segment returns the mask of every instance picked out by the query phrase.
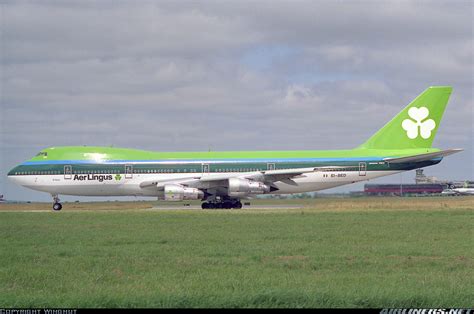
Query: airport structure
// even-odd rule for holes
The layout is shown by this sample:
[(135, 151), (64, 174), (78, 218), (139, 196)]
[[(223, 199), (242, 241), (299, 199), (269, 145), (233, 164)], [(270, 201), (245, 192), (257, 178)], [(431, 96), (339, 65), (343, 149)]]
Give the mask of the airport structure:
[(412, 195), (417, 196), (440, 195), (460, 195), (463, 193), (456, 193), (457, 190), (467, 189), (469, 190), (474, 188), (474, 181), (445, 180), (439, 179), (433, 176), (427, 176), (423, 173), (423, 169), (416, 169), (415, 184), (364, 184), (364, 195), (373, 196), (398, 196), (403, 195), (407, 196)]
[(411, 195), (415, 194), (420, 195), (439, 194), (446, 189), (446, 185), (440, 184), (364, 184), (364, 194), (371, 196), (379, 195), (388, 196)]

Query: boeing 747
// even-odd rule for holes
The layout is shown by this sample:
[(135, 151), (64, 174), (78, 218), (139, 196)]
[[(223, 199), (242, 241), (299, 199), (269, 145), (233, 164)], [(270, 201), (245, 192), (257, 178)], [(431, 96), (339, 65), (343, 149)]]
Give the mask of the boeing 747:
[(62, 210), (59, 195), (100, 196), (144, 196), (157, 197), (166, 201), (202, 200), (202, 208), (242, 208), (241, 199), (263, 194), (284, 194), (317, 191), (433, 165), (438, 164), (444, 157), (462, 150), (458, 149), (441, 150), (431, 147), (452, 90), (448, 87), (435, 86), (427, 89), (370, 138), (358, 147), (347, 150), (263, 151), (207, 152), (155, 152), (123, 148), (78, 146), (46, 148), (29, 160), (15, 167), (8, 173), (8, 177), (21, 186), (51, 194), (53, 198), (53, 210)]

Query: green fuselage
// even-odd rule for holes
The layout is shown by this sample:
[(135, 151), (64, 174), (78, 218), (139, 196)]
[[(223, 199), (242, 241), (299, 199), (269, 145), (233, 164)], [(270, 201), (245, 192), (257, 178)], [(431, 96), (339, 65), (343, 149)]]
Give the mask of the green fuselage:
[(103, 147), (58, 147), (46, 149), (30, 160), (16, 167), (9, 172), (8, 176), (27, 175), (62, 175), (69, 171), (73, 174), (123, 174), (127, 172), (164, 174), (179, 173), (215, 173), (260, 171), (272, 169), (292, 169), (313, 167), (342, 166), (347, 167), (346, 171), (360, 171), (361, 163), (365, 163), (365, 171), (404, 171), (436, 164), (441, 159), (419, 162), (413, 162), (392, 164), (384, 162), (384, 158), (400, 157), (424, 153), (440, 151), (436, 149), (375, 150), (364, 149), (321, 151), (266, 151), (244, 152), (178, 152), (166, 153), (127, 149)]

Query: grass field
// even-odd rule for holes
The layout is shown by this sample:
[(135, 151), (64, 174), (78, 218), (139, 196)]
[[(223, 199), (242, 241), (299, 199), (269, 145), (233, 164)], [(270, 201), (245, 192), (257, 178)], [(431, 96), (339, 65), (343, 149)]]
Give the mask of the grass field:
[[(276, 208), (230, 210), (150, 210), (156, 203), (147, 202), (127, 203), (66, 203), (62, 212), (52, 212), (49, 204), (0, 204), (0, 307), (397, 307), (471, 307), (474, 303), (474, 198), (464, 197), (438, 198), (374, 198), (297, 200), (304, 208), (295, 210)], [(288, 201), (274, 201), (278, 205), (292, 204)], [(256, 204), (268, 204), (273, 201), (255, 201)]]

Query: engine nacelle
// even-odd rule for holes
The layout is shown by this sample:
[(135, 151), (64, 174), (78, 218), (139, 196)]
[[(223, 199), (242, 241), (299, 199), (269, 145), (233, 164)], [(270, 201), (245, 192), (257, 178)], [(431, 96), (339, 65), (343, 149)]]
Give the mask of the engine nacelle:
[(254, 194), (262, 194), (270, 192), (270, 187), (261, 182), (253, 181), (245, 179), (237, 178), (228, 178), (228, 195), (232, 197), (243, 197)]
[(192, 200), (196, 200), (204, 198), (204, 194), (201, 190), (194, 188), (190, 188), (179, 185), (173, 184), (168, 184), (164, 186), (163, 200), (168, 201), (175, 201)]

